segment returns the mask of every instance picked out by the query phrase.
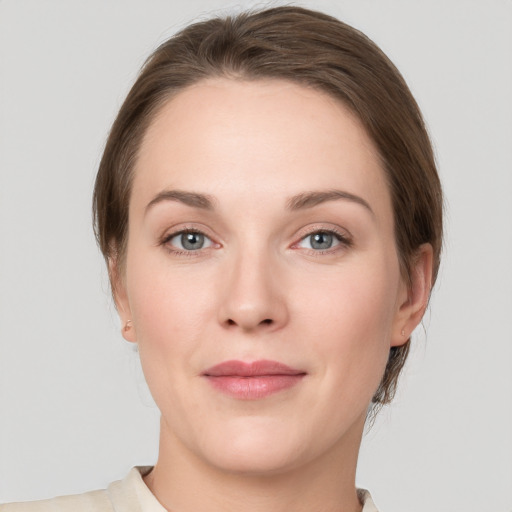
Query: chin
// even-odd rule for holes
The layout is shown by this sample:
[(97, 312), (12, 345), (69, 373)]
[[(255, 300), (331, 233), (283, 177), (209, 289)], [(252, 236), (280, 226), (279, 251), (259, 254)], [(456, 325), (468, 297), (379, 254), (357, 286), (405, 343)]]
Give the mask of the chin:
[(280, 446), (278, 450), (272, 441), (268, 440), (264, 443), (255, 443), (253, 439), (251, 443), (233, 443), (231, 447), (219, 450), (212, 453), (202, 453), (208, 457), (207, 462), (218, 469), (225, 472), (259, 476), (272, 475), (282, 473), (300, 465), (300, 457), (296, 450), (287, 450)]
[(209, 439), (203, 439), (204, 443), (200, 450), (200, 455), (209, 465), (226, 472), (257, 475), (261, 476), (285, 472), (301, 465), (308, 458), (303, 448), (309, 444), (300, 436), (300, 432), (295, 432), (286, 425), (267, 419), (257, 418), (250, 418), (249, 421), (240, 421), (225, 430), (224, 435), (214, 435)]

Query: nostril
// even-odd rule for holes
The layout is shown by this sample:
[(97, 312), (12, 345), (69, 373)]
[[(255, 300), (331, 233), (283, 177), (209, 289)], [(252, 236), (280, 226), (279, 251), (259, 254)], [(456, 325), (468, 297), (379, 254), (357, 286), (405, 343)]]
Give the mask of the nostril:
[(267, 318), (260, 321), (255, 320), (253, 321), (249, 321), (242, 319), (238, 321), (231, 318), (226, 318), (225, 325), (229, 327), (233, 327), (238, 326), (245, 330), (247, 329), (251, 330), (260, 326), (271, 326), (275, 324), (275, 320), (271, 318)]

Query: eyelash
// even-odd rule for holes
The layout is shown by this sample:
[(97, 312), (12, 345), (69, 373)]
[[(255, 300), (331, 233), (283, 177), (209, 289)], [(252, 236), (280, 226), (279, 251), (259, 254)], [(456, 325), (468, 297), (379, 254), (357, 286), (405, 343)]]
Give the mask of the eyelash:
[[(300, 243), (309, 237), (316, 234), (324, 234), (333, 235), (339, 243), (333, 247), (325, 250), (305, 249), (309, 254), (316, 256), (320, 256), (328, 254), (332, 254), (338, 251), (342, 248), (350, 248), (353, 244), (352, 239), (346, 234), (340, 232), (333, 228), (317, 228), (311, 230), (302, 236), (299, 240), (292, 245), (292, 249), (297, 248)], [(173, 248), (168, 243), (175, 237), (185, 234), (196, 234), (201, 235), (210, 241), (213, 246), (215, 243), (207, 234), (200, 230), (195, 228), (185, 228), (165, 235), (159, 244), (164, 246), (168, 252), (176, 256), (193, 257), (199, 256), (199, 253), (204, 249), (190, 250), (182, 250)]]

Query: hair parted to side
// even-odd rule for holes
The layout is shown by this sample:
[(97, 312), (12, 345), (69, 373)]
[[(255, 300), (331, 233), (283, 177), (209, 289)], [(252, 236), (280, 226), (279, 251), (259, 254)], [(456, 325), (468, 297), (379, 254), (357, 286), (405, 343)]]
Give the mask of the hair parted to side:
[[(108, 265), (121, 266), (126, 249), (129, 204), (134, 165), (146, 130), (160, 107), (181, 90), (206, 78), (219, 77), (248, 80), (269, 79), (287, 80), (325, 92), (343, 102), (360, 119), (379, 152), (391, 195), (394, 215), (396, 245), (403, 278), (408, 280), (412, 261), (421, 244), (430, 243), (433, 248), (433, 282), (437, 277), (442, 241), (442, 193), (431, 144), (419, 109), (401, 74), (377, 46), (361, 32), (328, 15), (298, 7), (286, 6), (255, 12), (246, 12), (232, 17), (216, 18), (190, 25), (161, 45), (147, 60), (121, 108), (110, 132), (99, 168), (94, 189), (93, 208), (97, 241)], [(388, 363), (381, 383), (373, 398), (375, 404), (388, 403), (394, 396), (398, 378), (407, 357), (410, 343), (409, 339), (403, 346), (391, 347)]]

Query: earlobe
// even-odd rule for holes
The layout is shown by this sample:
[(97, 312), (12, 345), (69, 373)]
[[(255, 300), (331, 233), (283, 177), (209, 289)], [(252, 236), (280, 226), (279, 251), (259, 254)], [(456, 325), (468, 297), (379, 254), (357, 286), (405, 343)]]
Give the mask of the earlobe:
[(122, 334), (125, 339), (126, 340), (130, 342), (136, 342), (135, 332), (134, 329), (132, 320), (127, 320), (122, 328)]
[(393, 333), (392, 335), (391, 346), (399, 346), (404, 344), (409, 340), (412, 333), (420, 322), (425, 312), (430, 295), (432, 284), (433, 250), (431, 245), (427, 243), (421, 245), (418, 250), (411, 268), (410, 282), (405, 291), (406, 296), (400, 305), (396, 315)]
[(121, 334), (126, 341), (132, 342), (136, 342), (136, 334), (133, 324), (131, 311), (124, 281), (119, 267), (119, 263), (113, 258), (109, 259), (109, 275), (114, 301), (120, 318), (121, 326)]

